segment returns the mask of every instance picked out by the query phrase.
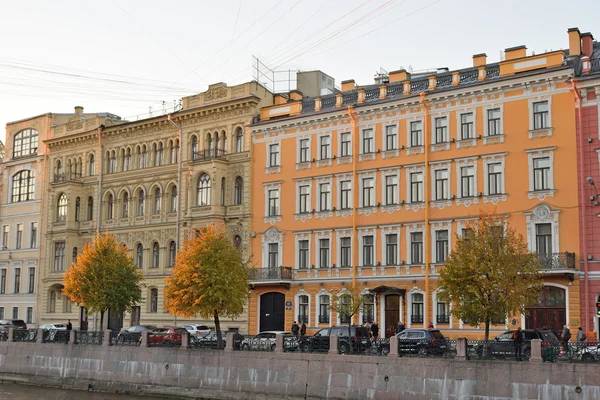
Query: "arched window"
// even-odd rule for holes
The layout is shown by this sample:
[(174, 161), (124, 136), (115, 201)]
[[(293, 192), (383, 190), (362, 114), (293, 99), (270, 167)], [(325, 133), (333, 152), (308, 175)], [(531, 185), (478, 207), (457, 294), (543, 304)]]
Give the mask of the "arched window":
[(222, 154), (226, 154), (227, 150), (227, 135), (225, 131), (222, 131), (221, 136), (221, 146)]
[(76, 199), (75, 212), (75, 221), (80, 221), (80, 210), (81, 204), (80, 197), (77, 197)]
[(240, 236), (238, 235), (237, 234), (234, 238), (234, 245), (235, 247), (239, 247), (241, 246), (242, 240)]
[(205, 206), (210, 205), (210, 197), (211, 185), (210, 178), (207, 173), (202, 173), (199, 178), (197, 188), (197, 206)]
[(219, 145), (220, 145), (219, 133), (217, 132), (215, 132), (214, 141), (214, 156), (217, 157), (220, 155)]
[(319, 313), (318, 322), (321, 323), (329, 323), (330, 321), (330, 299), (329, 295), (324, 294), (319, 296)]
[(158, 146), (158, 166), (160, 166), (164, 164), (163, 159), (164, 150), (162, 141), (160, 142)]
[(207, 157), (211, 157), (212, 153), (212, 148), (213, 144), (212, 137), (210, 133), (208, 133), (206, 137), (206, 140), (205, 153)]
[(221, 206), (224, 206), (225, 204), (225, 195), (226, 179), (224, 176), (221, 180), (221, 203), (220, 201)]
[(309, 321), (309, 297), (306, 295), (302, 295), (298, 297), (299, 308), (298, 323), (308, 323)]
[(51, 313), (54, 313), (56, 309), (56, 292), (51, 290), (50, 295), (49, 310), (47, 310)]
[(109, 173), (116, 173), (117, 169), (117, 163), (116, 152), (117, 151), (113, 150), (111, 152), (109, 168)]
[(136, 260), (137, 268), (141, 269), (143, 266), (143, 246), (141, 243), (137, 245), (136, 258)]
[(375, 304), (375, 300), (373, 295), (372, 294), (368, 294), (364, 296), (363, 311), (362, 323), (372, 323), (374, 320)]
[(25, 156), (37, 154), (38, 144), (38, 132), (33, 129), (26, 129), (19, 132), (14, 136), (13, 149), (13, 158), (23, 157)]
[(19, 202), (33, 200), (34, 198), (34, 172), (29, 170), (24, 170), (17, 173), (13, 176), (12, 189), (12, 202)]
[(243, 179), (239, 176), (237, 176), (235, 181), (234, 200), (234, 204), (237, 205), (241, 205), (243, 200)]
[(170, 158), (169, 162), (172, 164), (173, 164), (177, 163), (178, 159), (177, 160), (179, 147), (178, 145), (178, 141), (176, 140), (177, 141), (172, 141), (169, 143), (170, 147)]
[(243, 131), (241, 127), (238, 127), (236, 130), (235, 138), (236, 144), (236, 152), (240, 152), (244, 151), (243, 138)]
[(123, 210), (122, 217), (127, 218), (128, 216), (129, 197), (127, 192), (124, 192), (123, 197)]
[(56, 163), (56, 175), (55, 182), (59, 182), (62, 180), (63, 176), (63, 168), (61, 160), (57, 160)]
[(159, 162), (159, 153), (158, 146), (155, 144), (153, 144), (152, 149), (153, 150), (154, 166), (156, 166), (160, 165)]
[(107, 201), (107, 219), (113, 219), (113, 196), (112, 194), (108, 194)]
[(152, 267), (154, 268), (158, 268), (159, 266), (159, 245), (156, 241), (153, 245), (153, 254)]
[(76, 247), (74, 247), (72, 253), (72, 262), (75, 263), (76, 263), (77, 259), (78, 252), (78, 248)]
[(66, 221), (67, 211), (67, 197), (65, 193), (64, 193), (59, 196), (57, 204), (57, 216), (56, 221), (61, 222)]
[(176, 249), (176, 245), (175, 241), (171, 241), (169, 245), (169, 266), (172, 267), (175, 265), (176, 254), (177, 250)]
[(411, 322), (412, 323), (423, 323), (424, 315), (424, 297), (422, 293), (413, 293), (412, 296)]
[(122, 171), (127, 171), (126, 158), (126, 156), (125, 149), (121, 149), (121, 165)]
[(90, 197), (88, 197), (87, 211), (87, 217), (88, 221), (91, 221), (93, 218), (93, 199), (90, 195)]
[(156, 188), (154, 195), (154, 214), (160, 214), (161, 202), (161, 193), (159, 188)]
[(139, 153), (138, 160), (138, 168), (141, 169), (146, 167), (147, 153), (146, 145), (142, 145), (140, 155)]
[(95, 174), (95, 158), (93, 154), (90, 154), (88, 162), (88, 172), (89, 176), (94, 176)]
[(198, 140), (196, 136), (192, 136), (191, 148), (192, 152), (192, 160), (198, 160), (199, 157)]
[(177, 211), (178, 195), (177, 188), (178, 187), (174, 186), (171, 191), (171, 212), (175, 212)]
[(150, 312), (155, 313), (157, 312), (158, 306), (158, 289), (154, 288), (150, 290)]
[(143, 216), (144, 214), (144, 204), (145, 200), (144, 195), (144, 191), (142, 190), (140, 190), (138, 196), (138, 216)]

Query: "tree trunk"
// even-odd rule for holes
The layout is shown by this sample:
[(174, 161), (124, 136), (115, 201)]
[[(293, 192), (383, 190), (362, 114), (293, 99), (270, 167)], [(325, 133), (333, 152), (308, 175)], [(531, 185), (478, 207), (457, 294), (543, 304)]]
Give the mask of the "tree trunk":
[(218, 311), (215, 308), (214, 313), (214, 315), (215, 329), (217, 337), (217, 348), (222, 348), (222, 339), (220, 323)]
[(103, 320), (104, 322), (104, 311), (101, 311), (100, 314), (101, 314), (100, 321), (100, 331), (104, 331)]
[(486, 320), (485, 325), (485, 333), (484, 340), (487, 341), (489, 340), (489, 336), (490, 322), (489, 320)]
[(349, 318), (348, 328), (349, 327), (348, 333), (349, 335), (348, 340), (349, 350), (349, 354), (352, 354), (352, 339), (351, 330), (353, 314)]
[(490, 347), (489, 342), (489, 338), (490, 320), (486, 318), (485, 325), (484, 344), (484, 356), (488, 356), (489, 354), (489, 349)]

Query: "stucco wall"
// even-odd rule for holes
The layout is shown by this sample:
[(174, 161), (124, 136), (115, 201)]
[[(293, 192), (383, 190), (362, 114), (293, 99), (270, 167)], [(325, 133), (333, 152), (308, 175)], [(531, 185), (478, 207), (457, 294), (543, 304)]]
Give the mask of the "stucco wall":
[[(212, 399), (409, 399), (535, 399), (588, 400), (600, 398), (600, 377), (596, 372), (597, 364), (543, 364), (508, 362), (483, 362), (434, 359), (250, 352), (220, 352), (208, 350), (144, 348), (12, 343), (2, 342), (0, 346), (0, 371), (2, 380), (87, 390), (152, 394), (165, 394)], [(581, 393), (576, 393), (576, 386), (581, 387)]]

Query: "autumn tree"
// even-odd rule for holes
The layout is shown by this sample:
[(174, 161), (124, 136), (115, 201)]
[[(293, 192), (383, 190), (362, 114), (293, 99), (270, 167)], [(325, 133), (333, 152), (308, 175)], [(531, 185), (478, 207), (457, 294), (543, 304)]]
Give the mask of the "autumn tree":
[(478, 218), (469, 222), (461, 235), (457, 235), (457, 243), (440, 272), (439, 280), (440, 296), (450, 301), (452, 305), (451, 314), (472, 325), (485, 324), (485, 341), (489, 340), (489, 329), (492, 320), (504, 320), (507, 316), (525, 312), (525, 307), (535, 303), (542, 287), (538, 272), (540, 265), (537, 255), (530, 252), (522, 235), (516, 233), (505, 216), (497, 213), (494, 208), (488, 211), (480, 210)]
[(113, 236), (108, 233), (104, 236), (98, 235), (91, 243), (85, 243), (82, 253), (78, 255), (76, 260), (64, 275), (64, 294), (72, 300), (86, 307), (88, 313), (101, 312), (101, 326), (103, 326), (104, 313), (109, 309), (119, 313), (129, 309), (141, 302), (141, 290), (140, 283), (143, 277), (134, 262), (133, 258), (125, 246), (119, 245)]
[[(348, 324), (348, 334), (352, 335), (351, 328), (353, 316), (358, 314), (362, 307), (369, 302), (369, 297), (363, 293), (359, 293), (354, 287), (353, 289), (342, 291), (338, 296), (333, 298), (333, 307), (340, 318), (346, 320)], [(352, 352), (351, 345), (348, 352)]]
[(217, 347), (222, 345), (220, 322), (219, 318), (223, 316), (231, 318), (237, 317), (243, 313), (248, 296), (248, 282), (250, 271), (248, 262), (244, 260), (241, 250), (235, 246), (231, 238), (222, 225), (209, 225), (198, 230), (195, 236), (185, 242), (181, 251), (177, 254), (174, 268), (171, 277), (166, 278), (165, 299), (165, 306), (171, 314), (190, 318), (198, 315), (202, 318), (213, 318), (217, 336)]

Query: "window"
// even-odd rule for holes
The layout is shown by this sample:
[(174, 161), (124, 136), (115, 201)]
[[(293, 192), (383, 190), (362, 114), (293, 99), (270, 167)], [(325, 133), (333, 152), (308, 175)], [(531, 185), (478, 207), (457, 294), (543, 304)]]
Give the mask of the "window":
[(330, 136), (321, 136), (320, 139), (320, 147), (319, 156), (321, 160), (326, 160), (331, 158), (330, 145)]
[(369, 294), (368, 294), (364, 296), (362, 323), (372, 323), (374, 320), (375, 304), (375, 300), (373, 295)]
[(495, 108), (487, 110), (487, 123), (488, 133), (487, 131), (488, 136), (495, 136), (501, 134), (501, 112), (500, 108)]
[(65, 263), (65, 242), (55, 242), (54, 261), (54, 271), (64, 271)]
[(35, 285), (35, 268), (31, 267), (30, 266), (29, 270), (28, 293), (34, 293)]
[(6, 290), (7, 273), (7, 269), (2, 269), (0, 273), (0, 294), (4, 294)]
[(197, 206), (206, 206), (211, 204), (210, 197), (211, 193), (211, 184), (210, 177), (205, 173), (200, 175), (197, 186)]
[(475, 197), (475, 168), (472, 166), (467, 166), (465, 167), (461, 167), (461, 197)]
[(342, 268), (347, 268), (351, 267), (351, 237), (344, 237), (340, 239), (340, 263)]
[(362, 178), (362, 207), (375, 207), (375, 187), (374, 189), (375, 182), (374, 178)]
[(534, 191), (542, 190), (546, 190), (550, 189), (550, 157), (539, 158), (533, 159), (534, 177)]
[(16, 238), (15, 249), (20, 249), (22, 248), (23, 230), (23, 224), (17, 224), (17, 231)]
[(38, 144), (38, 132), (33, 129), (26, 129), (21, 131), (14, 136), (13, 151), (13, 158), (23, 157), (25, 156), (37, 154)]
[(503, 193), (502, 184), (502, 168), (501, 163), (495, 163), (491, 164), (488, 164), (488, 195), (495, 195)]
[(374, 238), (372, 235), (362, 236), (363, 246), (363, 266), (372, 266), (375, 264), (374, 257)]
[(279, 151), (280, 145), (278, 144), (273, 144), (269, 145), (269, 167), (275, 167), (280, 165), (279, 154), (280, 156)]
[(158, 289), (154, 288), (150, 290), (150, 312), (155, 313), (157, 312), (158, 308)]
[(386, 145), (385, 149), (388, 150), (395, 150), (398, 148), (397, 143), (397, 127), (396, 125), (392, 125), (390, 126), (386, 126), (385, 129), (385, 141)]
[(171, 191), (171, 212), (177, 212), (178, 200), (178, 194), (177, 187), (174, 186)]
[(446, 143), (449, 141), (448, 138), (447, 117), (439, 117), (435, 119), (435, 133), (434, 140), (435, 140), (434, 144), (442, 143)]
[(307, 240), (299, 240), (298, 243), (298, 268), (303, 269), (307, 269), (309, 265), (309, 241)]
[(138, 155), (138, 169), (141, 169), (146, 167), (147, 154), (147, 150), (146, 145), (142, 145), (140, 152)]
[(331, 184), (329, 183), (320, 183), (319, 186), (319, 211), (321, 211), (330, 210), (331, 206)]
[(385, 204), (388, 205), (398, 204), (398, 176), (394, 175), (385, 176)]
[(329, 323), (329, 313), (330, 299), (328, 295), (320, 295), (319, 298), (319, 323)]
[(423, 172), (410, 173), (411, 203), (423, 202)]
[(21, 269), (19, 268), (15, 268), (14, 271), (14, 293), (20, 293), (21, 273)]
[(138, 216), (142, 216), (144, 215), (145, 201), (144, 191), (142, 190), (140, 190), (138, 194)]
[(1, 306), (0, 309), (0, 319), (4, 319), (4, 310), (5, 310), (4, 306)]
[(29, 170), (23, 170), (13, 175), (12, 188), (12, 203), (27, 201), (34, 199), (34, 172)]
[(410, 234), (411, 242), (411, 264), (423, 264), (423, 232), (413, 232)]
[(475, 237), (475, 233), (473, 229), (471, 228), (463, 228), (462, 231), (462, 238), (467, 241), (472, 239)]
[(535, 225), (536, 231), (536, 248), (538, 254), (547, 257), (552, 256), (553, 249), (552, 248), (552, 225), (549, 223), (544, 223)]
[(74, 247), (72, 251), (72, 263), (76, 263), (78, 254), (78, 248), (76, 247)]
[(224, 177), (223, 176), (221, 180), (220, 195), (220, 205), (223, 206), (225, 205), (225, 194), (226, 182), (226, 178)]
[(90, 154), (88, 164), (88, 170), (89, 176), (94, 176), (95, 174), (95, 158), (93, 154)]
[(279, 216), (280, 208), (279, 189), (273, 189), (268, 191), (268, 216)]
[(196, 136), (192, 136), (191, 143), (192, 156), (192, 160), (198, 160), (199, 156), (198, 139)]
[(31, 223), (30, 242), (30, 248), (37, 248), (37, 238), (38, 222), (33, 222)]
[(117, 162), (116, 153), (114, 150), (110, 153), (110, 157), (108, 161), (108, 173), (115, 173), (117, 170)]
[(51, 291), (50, 294), (49, 311), (50, 313), (54, 313), (56, 310), (56, 293), (55, 291)]
[[(351, 296), (347, 294), (344, 294), (339, 297), (339, 301), (342, 306), (341, 308), (344, 310), (349, 310), (352, 300)], [(350, 323), (350, 319), (351, 319), (348, 313), (342, 313), (338, 312), (338, 313), (340, 320), (340, 324), (346, 324)]]
[(238, 248), (241, 246), (242, 242), (241, 236), (237, 235), (235, 235), (234, 240), (234, 245), (237, 249)]
[(157, 146), (155, 143), (154, 148), (154, 166), (158, 166), (162, 165), (163, 143), (159, 143)]
[(205, 153), (209, 158), (212, 157), (213, 146), (211, 145), (213, 144), (212, 137), (210, 133), (208, 133), (206, 137), (206, 142)]
[(169, 160), (170, 164), (174, 164), (178, 162), (178, 157), (179, 143), (180, 142), (176, 141), (174, 142), (170, 142), (170, 155)]
[(93, 197), (89, 196), (91, 197), (88, 197), (87, 214), (88, 221), (91, 221), (93, 218)]
[(80, 221), (81, 209), (81, 201), (80, 197), (78, 197), (76, 198), (75, 207), (75, 221), (78, 222)]
[(240, 152), (244, 151), (243, 140), (243, 129), (238, 127), (236, 130), (236, 152)]
[(410, 123), (410, 147), (414, 147), (423, 146), (422, 122), (423, 121), (414, 121)]
[(361, 133), (363, 133), (362, 144), (362, 154), (366, 154), (373, 153), (374, 151), (374, 142), (373, 129), (366, 129)]
[(330, 240), (328, 239), (319, 239), (319, 268), (329, 268), (330, 264), (329, 262), (330, 248)]
[(18, 314), (19, 316), (19, 308), (17, 307), (13, 307), (12, 310), (12, 317), (13, 319), (17, 319), (19, 318)]
[(66, 313), (70, 313), (72, 312), (72, 308), (71, 306), (72, 304), (70, 299), (66, 296), (64, 296), (64, 312)]
[(177, 249), (176, 250), (176, 245), (175, 241), (171, 241), (169, 245), (169, 264), (168, 266), (172, 267), (175, 265)]
[(161, 193), (159, 188), (156, 188), (154, 194), (154, 214), (160, 214), (161, 204)]
[(411, 323), (423, 323), (424, 297), (422, 293), (413, 293), (412, 296)]
[(268, 246), (268, 266), (270, 269), (274, 269), (278, 267), (279, 265), (279, 259), (278, 255), (279, 251), (279, 244), (277, 243), (269, 243)]
[(351, 143), (351, 135), (349, 132), (345, 132), (341, 134), (341, 147), (340, 152), (341, 157), (344, 157), (351, 156), (352, 152)]
[(113, 196), (112, 194), (108, 194), (107, 203), (107, 219), (113, 219)]
[(445, 324), (449, 323), (450, 316), (449, 313), (449, 304), (445, 302), (439, 301), (438, 300), (437, 304), (436, 323), (441, 323)]
[(237, 205), (241, 205), (243, 202), (243, 179), (239, 176), (235, 178), (234, 195), (234, 204)]
[(474, 137), (474, 115), (471, 111), (471, 113), (460, 114), (461, 126), (461, 140), (471, 139), (475, 138)]
[(446, 168), (442, 170), (435, 170), (435, 200), (444, 200), (449, 198), (449, 172)]
[(59, 196), (57, 204), (57, 216), (56, 220), (57, 222), (61, 222), (66, 221), (67, 211), (67, 197), (65, 193), (64, 193)]
[(299, 213), (307, 213), (311, 211), (310, 204), (310, 187), (307, 185), (303, 185), (299, 187), (299, 210), (298, 208)]
[(63, 175), (63, 171), (62, 164), (61, 160), (57, 160), (56, 163), (56, 175), (58, 178), (56, 181), (59, 179), (62, 179)]
[(352, 204), (351, 201), (352, 201), (351, 196), (351, 182), (349, 181), (341, 181), (340, 184), (340, 208), (344, 210), (345, 209), (350, 209)]
[(305, 138), (306, 139), (300, 139), (299, 144), (300, 144), (299, 155), (299, 161), (300, 163), (309, 162), (310, 160), (310, 152), (309, 143), (310, 145), (309, 139)]
[(398, 265), (398, 234), (385, 234), (386, 247), (385, 260), (386, 265)]
[(123, 201), (122, 216), (123, 218), (127, 218), (128, 217), (129, 201), (129, 196), (127, 192), (124, 192), (123, 197)]
[(309, 300), (308, 296), (304, 295), (300, 295), (302, 296), (299, 296), (299, 308), (298, 323), (308, 323), (309, 321)]
[(26, 310), (26, 320), (25, 322), (29, 324), (32, 324), (33, 318), (33, 307), (27, 307)]
[(541, 129), (545, 129), (549, 127), (549, 105), (548, 101), (544, 101), (538, 102), (533, 103), (533, 130)]
[(153, 252), (152, 267), (155, 268), (159, 268), (159, 245), (156, 241), (153, 245)]
[(3, 227), (2, 248), (3, 250), (7, 250), (8, 249), (9, 241), (9, 227), (10, 226), (6, 225), (4, 226)]
[(137, 246), (136, 259), (137, 268), (141, 269), (143, 266), (143, 246), (142, 244), (138, 244)]
[(440, 230), (435, 232), (436, 238), (436, 262), (441, 263), (445, 262), (448, 254), (449, 248), (449, 236), (447, 230)]

